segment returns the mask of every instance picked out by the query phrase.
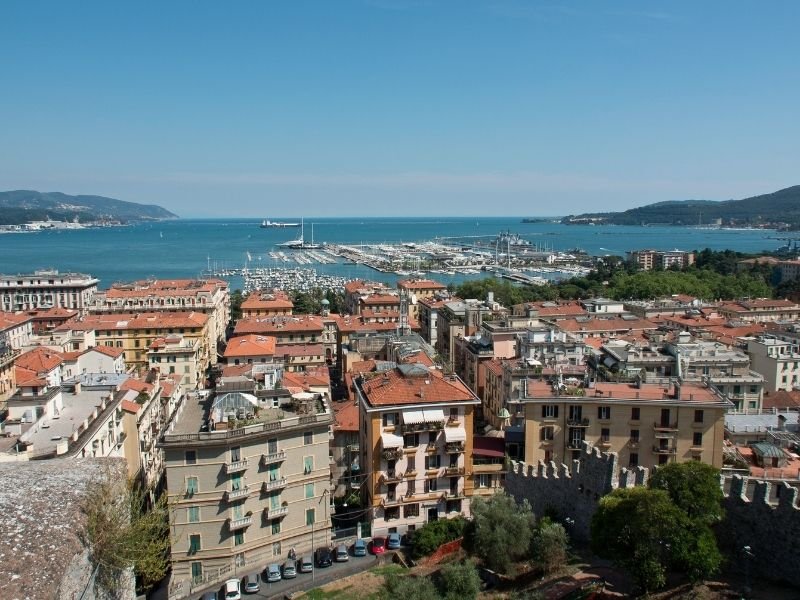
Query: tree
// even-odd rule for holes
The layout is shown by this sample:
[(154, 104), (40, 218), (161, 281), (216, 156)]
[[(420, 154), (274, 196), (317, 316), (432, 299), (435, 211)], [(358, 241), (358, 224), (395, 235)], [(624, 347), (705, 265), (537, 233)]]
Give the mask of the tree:
[(451, 563), (442, 568), (440, 575), (440, 589), (443, 594), (444, 600), (475, 600), (480, 590), (481, 582), (477, 570), (472, 562), (466, 562), (462, 563)]
[(242, 311), (241, 306), (244, 299), (243, 295), (242, 290), (238, 289), (232, 292), (230, 298), (230, 313), (231, 321), (236, 321), (242, 318)]
[(466, 524), (465, 518), (455, 518), (453, 519), (443, 519), (426, 523), (423, 527), (415, 531), (412, 540), (412, 553), (415, 558), (419, 558), (431, 554), (441, 545), (459, 538), (463, 536)]
[(723, 496), (720, 484), (720, 474), (719, 470), (710, 465), (695, 460), (681, 463), (671, 463), (658, 468), (648, 482), (649, 488), (664, 490), (670, 497), (675, 505), (685, 512), (693, 522), (711, 525), (721, 520), (723, 516), (723, 510), (722, 506)]
[(561, 524), (553, 522), (549, 519), (543, 518), (539, 522), (532, 540), (533, 557), (540, 563), (545, 573), (550, 573), (565, 564), (567, 560), (567, 551), (569, 546), (567, 533)]
[(593, 517), (591, 527), (591, 549), (600, 556), (612, 559), (630, 572), (645, 593), (664, 586), (666, 571), (673, 548), (685, 547), (689, 533), (690, 523), (687, 517), (671, 500), (668, 494), (662, 490), (637, 487), (617, 489), (601, 499), (599, 506)]
[(147, 591), (163, 578), (167, 572), (170, 546), (168, 512), (165, 495), (161, 496), (148, 511), (147, 506), (147, 492), (135, 482), (123, 480), (109, 470), (108, 476), (95, 483), (87, 492), (81, 507), (85, 520), (85, 529), (82, 536), (90, 554), (90, 558), (97, 570), (96, 585), (112, 598), (116, 597), (117, 583), (126, 570), (133, 567), (140, 591)]
[(426, 577), (418, 577), (404, 576), (396, 574), (391, 574), (386, 577), (383, 591), (378, 595), (384, 600), (393, 600), (399, 598), (406, 600), (441, 600), (441, 599), (431, 579)]
[(470, 524), (470, 544), (475, 554), (480, 557), (488, 568), (503, 573), (507, 572), (511, 562), (520, 558), (527, 554), (529, 550), (534, 526), (534, 517), (527, 502), (518, 505), (512, 496), (505, 493), (498, 493), (485, 500), (479, 497), (473, 498), (470, 508), (473, 518)]

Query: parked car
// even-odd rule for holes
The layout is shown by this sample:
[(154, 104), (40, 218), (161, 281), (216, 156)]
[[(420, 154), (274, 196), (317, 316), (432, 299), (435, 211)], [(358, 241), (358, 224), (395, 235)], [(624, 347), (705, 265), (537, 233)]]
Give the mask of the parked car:
[(365, 541), (359, 538), (355, 542), (353, 546), (353, 555), (356, 557), (362, 557), (367, 555), (367, 545)]
[(283, 579), (291, 579), (296, 577), (297, 573), (296, 562), (293, 560), (287, 560), (283, 565), (283, 574), (282, 572)]
[(386, 550), (386, 542), (385, 538), (381, 537), (373, 537), (371, 544), (371, 548), (372, 554), (376, 555), (383, 554)]
[(309, 573), (313, 572), (314, 566), (312, 558), (310, 555), (304, 555), (299, 561), (299, 573)]
[(320, 568), (324, 568), (332, 566), (332, 556), (331, 551), (327, 548), (318, 548), (315, 553), (315, 558), (316, 566)]
[(386, 547), (389, 550), (395, 550), (400, 549), (401, 545), (401, 538), (400, 534), (396, 533), (390, 533), (387, 538)]
[(241, 600), (241, 592), (240, 581), (237, 579), (230, 579), (225, 582), (223, 589), (225, 593), (224, 600)]
[(254, 573), (246, 576), (243, 581), (244, 585), (244, 593), (256, 593), (260, 591), (260, 579), (258, 573)]
[(345, 562), (349, 560), (349, 554), (347, 548), (345, 544), (340, 544), (335, 548), (334, 558), (336, 562)]
[(266, 573), (265, 578), (268, 583), (272, 583), (280, 581), (282, 577), (281, 572), (281, 567), (277, 564), (271, 564), (267, 566), (265, 571)]
[(210, 591), (204, 593), (200, 600), (218, 600), (218, 595), (216, 591)]

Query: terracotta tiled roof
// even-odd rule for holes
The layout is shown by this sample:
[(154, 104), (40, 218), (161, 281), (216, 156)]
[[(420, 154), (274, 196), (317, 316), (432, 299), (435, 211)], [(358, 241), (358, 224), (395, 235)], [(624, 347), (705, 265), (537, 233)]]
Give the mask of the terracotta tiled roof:
[(53, 307), (46, 309), (42, 309), (28, 312), (34, 320), (43, 320), (57, 318), (59, 319), (70, 318), (78, 314), (78, 311), (74, 309), (68, 309), (60, 307)]
[(432, 309), (436, 309), (440, 308), (449, 302), (457, 302), (461, 300), (456, 297), (451, 297), (443, 299), (438, 298), (434, 297), (425, 297), (418, 299), (418, 304), (423, 304), (427, 307)]
[(17, 327), (31, 320), (33, 318), (26, 314), (22, 313), (0, 312), (0, 331), (2, 331)]
[(366, 305), (371, 305), (376, 304), (383, 305), (385, 304), (400, 305), (400, 299), (398, 295), (392, 294), (371, 294), (371, 295), (361, 298), (359, 302)]
[(371, 372), (375, 371), (376, 367), (376, 360), (366, 360), (353, 362), (350, 367), (351, 372), (356, 373), (364, 373)]
[(252, 356), (274, 356), (276, 348), (276, 339), (272, 336), (261, 336), (252, 334), (231, 338), (228, 342), (224, 355), (225, 358)]
[[(396, 331), (398, 327), (398, 322), (366, 322), (359, 316), (344, 317), (337, 315), (335, 319), (336, 326), (339, 331), (343, 333), (351, 333), (361, 331)], [(416, 320), (408, 318), (409, 327), (413, 330), (419, 330), (419, 325)]]
[(141, 405), (136, 402), (131, 401), (124, 398), (121, 403), (121, 408), (126, 411), (131, 413), (136, 414), (141, 410)]
[(281, 290), (274, 290), (270, 291), (252, 291), (243, 302), (241, 306), (243, 310), (274, 309), (292, 309), (294, 305), (285, 292)]
[(59, 354), (51, 350), (43, 348), (36, 348), (17, 357), (15, 365), (25, 368), (40, 374), (45, 374), (57, 368), (64, 362)]
[(328, 368), (325, 366), (320, 366), (316, 368), (310, 368), (302, 372), (284, 372), (283, 377), (284, 383), (290, 382), (302, 387), (322, 387), (330, 385), (330, 377)]
[(86, 316), (79, 324), (84, 329), (107, 330), (163, 329), (168, 328), (201, 328), (206, 325), (209, 317), (203, 313), (191, 311), (178, 311), (176, 312), (154, 312), (107, 314), (95, 314)]
[(532, 310), (536, 310), (539, 316), (543, 318), (547, 317), (566, 316), (579, 316), (588, 314), (585, 308), (578, 302), (569, 302), (557, 303), (540, 301), (542, 302), (534, 302), (526, 303), (522, 305), (525, 309)]
[(47, 385), (47, 381), (39, 377), (36, 371), (15, 365), (14, 369), (15, 373), (16, 384), (20, 387), (44, 387)]
[[(633, 384), (604, 382), (597, 382), (595, 389), (584, 389), (586, 398), (597, 399), (604, 397), (609, 399), (644, 400), (665, 400), (665, 386), (656, 384), (644, 384), (639, 387)], [(690, 384), (684, 383), (681, 387), (681, 402), (724, 402), (711, 389), (700, 384)], [(548, 398), (559, 397), (567, 401), (569, 397), (563, 394), (557, 395), (551, 384), (544, 380), (534, 379), (529, 379), (527, 386), (528, 396), (534, 398)], [(674, 400), (673, 389), (666, 393)]]
[(796, 391), (787, 392), (783, 390), (766, 393), (764, 394), (763, 401), (763, 409), (769, 409), (800, 408), (800, 392)]
[(139, 392), (144, 392), (149, 394), (154, 390), (154, 385), (131, 377), (130, 377), (120, 385), (120, 390), (131, 390)]
[(493, 359), (486, 362), (485, 365), (486, 369), (494, 375), (498, 377), (502, 377), (503, 373), (503, 366), (502, 361), (497, 359)]
[(400, 280), (396, 283), (398, 288), (404, 288), (410, 290), (447, 289), (446, 285), (434, 280), (426, 279), (408, 279), (404, 280)]
[(399, 362), (403, 364), (411, 364), (416, 363), (421, 364), (427, 367), (433, 367), (434, 363), (432, 359), (423, 351), (419, 351), (400, 358)]
[(228, 288), (227, 281), (216, 279), (201, 280), (183, 279), (170, 280), (138, 281), (131, 284), (115, 284), (105, 292), (106, 298), (110, 299), (119, 298), (132, 298), (154, 296), (166, 297), (193, 296), (201, 292), (213, 294), (218, 288)]
[(345, 401), (343, 402), (337, 402), (333, 403), (334, 417), (334, 431), (359, 431), (359, 409), (358, 405), (351, 401)]
[(304, 333), (317, 332), (321, 333), (324, 327), (322, 317), (314, 315), (296, 315), (292, 316), (272, 316), (243, 318), (238, 321), (234, 330), (234, 335), (239, 336), (251, 333), (256, 334), (280, 335), (287, 333), (300, 332)]
[(472, 400), (476, 398), (459, 378), (446, 379), (436, 371), (419, 366), (420, 375), (404, 375), (400, 367), (384, 373), (374, 375), (360, 382), (360, 386), (369, 403), (374, 406), (413, 404), (422, 404)]
[(560, 330), (571, 332), (592, 332), (615, 331), (653, 329), (657, 329), (656, 325), (650, 321), (645, 319), (624, 319), (620, 317), (614, 317), (610, 318), (591, 318), (579, 321), (573, 318), (569, 318), (558, 321), (557, 325)]
[(83, 352), (85, 353), (83, 354), (94, 351), (105, 355), (114, 358), (124, 354), (124, 348), (117, 348), (101, 345), (100, 345), (89, 348)]
[(242, 364), (238, 365), (227, 365), (223, 367), (222, 372), (222, 376), (225, 377), (246, 376), (250, 374), (253, 368), (253, 364)]

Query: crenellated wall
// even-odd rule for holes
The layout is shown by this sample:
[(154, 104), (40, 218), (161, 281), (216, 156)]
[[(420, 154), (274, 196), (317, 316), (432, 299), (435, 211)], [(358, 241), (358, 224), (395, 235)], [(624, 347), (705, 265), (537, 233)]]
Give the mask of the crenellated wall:
[[(800, 566), (800, 508), (798, 504), (798, 489), (785, 482), (774, 484), (736, 476), (721, 479), (726, 519), (716, 528), (721, 547), (735, 567), (745, 571), (745, 560), (749, 560), (751, 574), (796, 585)], [(601, 497), (616, 489), (646, 484), (649, 474), (647, 469), (641, 467), (631, 470), (619, 468), (617, 454), (602, 452), (586, 443), (579, 460), (574, 460), (572, 466), (540, 463), (536, 467), (520, 462), (514, 462), (506, 477), (506, 490), (519, 502), (526, 499), (537, 517), (553, 512), (565, 523), (572, 538), (583, 542), (589, 540), (591, 519)], [(749, 545), (751, 557), (743, 550)]]

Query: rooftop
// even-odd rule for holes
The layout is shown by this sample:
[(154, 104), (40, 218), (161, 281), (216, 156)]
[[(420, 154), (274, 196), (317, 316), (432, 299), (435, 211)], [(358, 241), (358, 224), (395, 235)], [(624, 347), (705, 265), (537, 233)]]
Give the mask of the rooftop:
[(605, 400), (612, 401), (616, 400), (629, 401), (633, 400), (705, 403), (711, 403), (728, 405), (729, 403), (716, 393), (713, 388), (700, 384), (683, 383), (680, 387), (680, 398), (677, 397), (677, 387), (667, 387), (657, 384), (643, 384), (639, 385), (624, 383), (597, 382), (595, 388), (586, 388), (580, 385), (566, 386), (560, 390), (553, 383), (540, 379), (527, 379), (527, 399), (537, 400), (542, 399), (562, 398), (566, 399), (580, 397), (593, 401)]
[(428, 404), (446, 402), (478, 402), (477, 398), (459, 378), (454, 376), (445, 377), (436, 369), (432, 369), (418, 363), (402, 364), (391, 370), (370, 375), (364, 375), (356, 380), (356, 384), (367, 402), (373, 406), (384, 406), (414, 404)]
[(271, 356), (275, 354), (276, 340), (274, 336), (264, 336), (252, 334), (231, 338), (228, 342), (224, 355), (227, 358), (251, 356), (262, 356), (267, 355)]
[(246, 334), (259, 334), (278, 335), (284, 332), (322, 332), (324, 326), (322, 317), (314, 315), (296, 315), (292, 316), (278, 316), (252, 317), (240, 319), (237, 323), (234, 330), (234, 336), (240, 336)]

